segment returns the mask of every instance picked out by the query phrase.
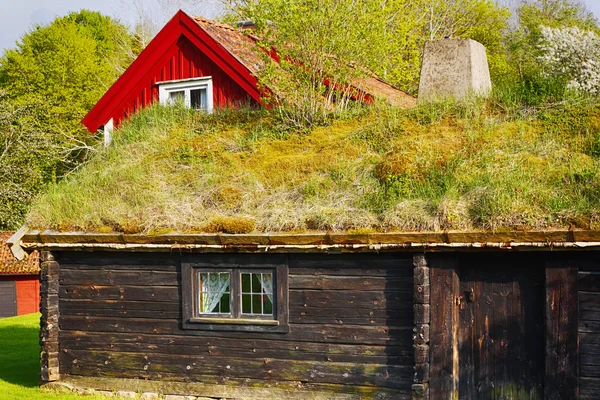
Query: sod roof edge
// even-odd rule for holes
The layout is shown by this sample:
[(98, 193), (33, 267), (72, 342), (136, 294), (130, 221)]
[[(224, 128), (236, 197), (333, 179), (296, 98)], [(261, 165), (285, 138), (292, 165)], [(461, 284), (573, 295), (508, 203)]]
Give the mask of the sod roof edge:
[(509, 250), (518, 248), (527, 249), (600, 249), (600, 231), (574, 230), (553, 231), (471, 232), (405, 232), (354, 234), (336, 233), (317, 233), (295, 234), (276, 233), (252, 234), (172, 234), (156, 235), (109, 233), (63, 232), (30, 230), (22, 237), (21, 245), (28, 250), (38, 249), (55, 250), (94, 250), (161, 251), (183, 250), (198, 251), (235, 251), (254, 252), (277, 251), (406, 251), (427, 250), (431, 251), (499, 249)]

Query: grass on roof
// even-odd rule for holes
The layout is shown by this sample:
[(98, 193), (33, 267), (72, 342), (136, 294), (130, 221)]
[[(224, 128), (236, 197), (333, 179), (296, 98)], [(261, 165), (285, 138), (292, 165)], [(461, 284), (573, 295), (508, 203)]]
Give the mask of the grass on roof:
[(185, 233), (210, 232), (245, 233), (249, 232), (370, 231), (511, 230), (582, 228), (600, 230), (600, 104), (589, 100), (530, 110), (506, 109), (493, 99), (456, 105), (445, 103), (418, 106), (410, 111), (377, 106), (307, 132), (280, 130), (269, 111), (253, 110), (223, 111), (209, 116), (180, 108), (155, 106), (146, 109), (114, 133), (114, 144), (98, 153), (92, 161), (55, 186), (36, 201), (27, 221), (31, 227), (71, 231), (86, 231), (160, 234), (175, 231)]

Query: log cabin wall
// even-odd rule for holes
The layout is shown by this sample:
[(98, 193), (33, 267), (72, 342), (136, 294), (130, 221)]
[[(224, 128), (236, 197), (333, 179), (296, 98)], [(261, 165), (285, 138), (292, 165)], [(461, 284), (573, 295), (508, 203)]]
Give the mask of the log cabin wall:
[[(359, 395), (363, 398), (392, 399), (411, 399), (415, 360), (413, 349), (413, 259), (411, 254), (357, 254), (341, 255), (313, 254), (200, 254), (192, 256), (195, 262), (212, 263), (227, 262), (241, 264), (282, 262), (289, 266), (289, 333), (182, 330), (181, 255), (168, 254), (59, 252), (54, 254), (60, 266), (59, 307), (60, 377), (135, 378), (182, 382), (197, 382), (233, 388), (257, 388), (264, 391), (259, 398), (268, 398), (268, 388), (288, 388), (294, 391), (312, 390), (330, 393)], [(218, 397), (206, 387), (207, 392), (193, 394)]]
[(600, 261), (595, 257), (588, 257), (587, 261), (579, 263), (578, 279), (579, 315), (578, 335), (579, 343), (579, 373), (580, 399), (597, 399), (600, 392)]

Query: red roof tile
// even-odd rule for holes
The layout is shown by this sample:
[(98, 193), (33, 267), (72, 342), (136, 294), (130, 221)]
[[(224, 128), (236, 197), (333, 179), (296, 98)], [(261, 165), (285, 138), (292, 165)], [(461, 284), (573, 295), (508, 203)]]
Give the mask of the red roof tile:
[[(227, 25), (217, 23), (202, 17), (192, 17), (196, 22), (254, 75), (258, 74), (264, 65), (264, 60), (256, 43), (260, 39), (253, 35), (248, 33), (248, 30), (237, 29)], [(415, 98), (401, 90), (396, 88), (384, 81), (375, 74), (366, 70), (367, 76), (353, 80), (352, 85), (364, 93), (373, 97), (373, 98), (386, 100), (389, 104), (400, 107), (407, 108), (413, 106), (416, 102)]]
[(0, 275), (4, 275), (39, 274), (39, 253), (36, 251), (30, 254), (29, 257), (24, 260), (20, 261), (14, 258), (6, 242), (15, 232), (0, 232)]

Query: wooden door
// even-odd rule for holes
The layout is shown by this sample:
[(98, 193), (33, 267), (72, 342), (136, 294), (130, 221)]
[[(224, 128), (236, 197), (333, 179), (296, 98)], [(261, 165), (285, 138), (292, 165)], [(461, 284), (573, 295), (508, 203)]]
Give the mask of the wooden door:
[(460, 399), (543, 399), (545, 332), (544, 316), (545, 280), (543, 265), (535, 266), (536, 262), (528, 257), (488, 257), (467, 258), (460, 261), (459, 278), (459, 294), (457, 298), (458, 316), (458, 333), (459, 378), (458, 389)]
[(16, 290), (14, 281), (0, 281), (0, 318), (16, 316), (17, 315), (16, 300)]

